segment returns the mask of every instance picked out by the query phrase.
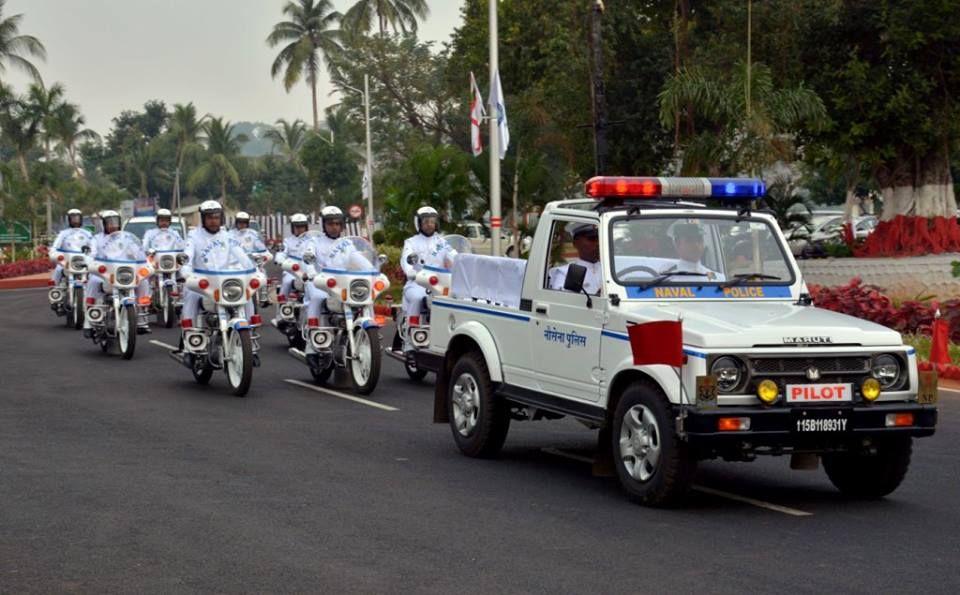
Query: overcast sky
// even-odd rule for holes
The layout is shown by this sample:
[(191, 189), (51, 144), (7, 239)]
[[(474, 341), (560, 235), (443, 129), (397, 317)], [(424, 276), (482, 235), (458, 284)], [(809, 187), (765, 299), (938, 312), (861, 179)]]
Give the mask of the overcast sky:
[[(111, 119), (126, 109), (138, 109), (149, 99), (162, 99), (169, 105), (193, 101), (201, 113), (209, 112), (233, 120), (273, 122), (278, 118), (312, 120), (309, 88), (303, 83), (286, 93), (281, 82), (270, 78), (270, 68), (276, 52), (264, 42), (274, 23), (284, 19), (281, 10), (286, 0), (8, 0), (3, 17), (23, 13), (19, 33), (37, 36), (48, 50), (47, 62), (35, 61), (46, 84), (59, 81), (66, 86), (68, 100), (79, 104), (89, 127), (104, 135), (109, 129)], [(420, 39), (446, 41), (459, 21), (459, 12), (464, 0), (429, 0), (431, 15), (420, 27)], [(23, 93), (29, 79), (10, 69), (3, 78)], [(336, 101), (328, 95), (330, 87), (324, 71), (320, 78), (319, 93), (322, 106)], [(333, 0), (337, 9), (343, 12), (351, 5), (350, 0)]]

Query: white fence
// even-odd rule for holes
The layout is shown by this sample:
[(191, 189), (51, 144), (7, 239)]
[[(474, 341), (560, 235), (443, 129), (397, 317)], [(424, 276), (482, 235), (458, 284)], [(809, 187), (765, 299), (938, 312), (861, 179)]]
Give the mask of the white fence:
[[(284, 214), (274, 215), (252, 215), (252, 220), (258, 223), (263, 239), (282, 239), (291, 233), (289, 220), (289, 216)], [(344, 233), (347, 235), (367, 237), (366, 228), (361, 222), (348, 219)], [(319, 213), (308, 213), (307, 217), (310, 224), (310, 229), (321, 229), (321, 218)]]

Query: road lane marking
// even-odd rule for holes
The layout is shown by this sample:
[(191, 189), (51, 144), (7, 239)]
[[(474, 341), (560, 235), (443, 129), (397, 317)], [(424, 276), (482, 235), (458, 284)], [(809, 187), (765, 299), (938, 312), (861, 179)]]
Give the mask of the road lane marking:
[(694, 485), (692, 489), (699, 492), (724, 498), (751, 505), (769, 510), (778, 512), (792, 516), (800, 517), (813, 516), (813, 513), (787, 507), (723, 491), (699, 485)]
[(156, 340), (149, 340), (149, 343), (159, 346), (166, 349), (170, 351), (176, 351), (178, 348), (164, 342)]
[[(699, 492), (732, 500), (739, 502), (749, 504), (761, 508), (793, 516), (800, 517), (813, 516), (813, 513), (808, 512), (731, 493), (700, 485), (694, 485), (692, 489)], [(559, 449), (550, 447), (541, 449), (542, 452), (580, 462), (589, 464), (593, 464), (594, 460), (592, 458), (563, 451)]]
[(318, 392), (326, 394), (375, 408), (387, 411), (398, 411), (399, 409), (394, 407), (371, 401), (358, 397), (346, 394), (293, 379), (284, 379), (284, 382), (294, 385), (299, 386)]
[(941, 387), (937, 387), (939, 391), (948, 392), (958, 394), (960, 394), (960, 389), (954, 389)]

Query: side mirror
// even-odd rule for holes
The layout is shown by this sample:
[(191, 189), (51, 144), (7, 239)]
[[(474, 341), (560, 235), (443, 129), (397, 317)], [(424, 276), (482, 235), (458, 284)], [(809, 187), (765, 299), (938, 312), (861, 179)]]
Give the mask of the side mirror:
[(419, 261), (419, 257), (415, 254), (411, 254), (407, 257), (406, 262), (410, 265), (416, 266)]
[(388, 262), (388, 258), (384, 253), (383, 255), (382, 253), (378, 255), (378, 258), (379, 264), (383, 265), (384, 264)]
[(147, 255), (149, 256), (153, 256), (156, 254), (156, 250), (151, 248), (147, 251)]
[(302, 257), (304, 262), (307, 264), (312, 264), (316, 262), (316, 255), (312, 252), (305, 252)]
[(187, 254), (181, 253), (177, 255), (176, 259), (177, 261), (181, 266), (185, 264), (189, 261), (189, 258)]
[(564, 282), (564, 290), (576, 293), (582, 293), (587, 296), (586, 306), (592, 309), (592, 298), (585, 290), (583, 286), (587, 269), (581, 265), (571, 263), (568, 265), (567, 272)]
[(82, 253), (85, 254), (85, 255), (90, 253), (91, 251), (91, 249), (89, 245), (84, 245), (81, 249)]

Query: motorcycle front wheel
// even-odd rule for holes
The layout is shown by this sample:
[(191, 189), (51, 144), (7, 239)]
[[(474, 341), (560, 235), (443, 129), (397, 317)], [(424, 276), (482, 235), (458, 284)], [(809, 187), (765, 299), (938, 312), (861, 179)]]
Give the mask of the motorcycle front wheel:
[(82, 329), (84, 322), (84, 312), (85, 304), (83, 287), (73, 287), (73, 305), (72, 312), (68, 315), (68, 320), (72, 321), (72, 325), (74, 329), (78, 330)]
[(117, 323), (117, 339), (122, 358), (129, 361), (134, 355), (136, 343), (137, 331), (137, 316), (134, 305), (121, 307), (119, 311)]
[(354, 343), (356, 352), (349, 354), (348, 366), (354, 391), (360, 394), (370, 394), (375, 388), (379, 378), (381, 365), (381, 340), (378, 328), (373, 327), (368, 329), (358, 328), (354, 331)]
[(246, 395), (252, 381), (253, 362), (252, 345), (249, 329), (230, 329), (228, 333), (227, 342), (224, 346), (225, 354), (230, 356), (224, 358), (224, 368), (234, 396), (242, 397)]

